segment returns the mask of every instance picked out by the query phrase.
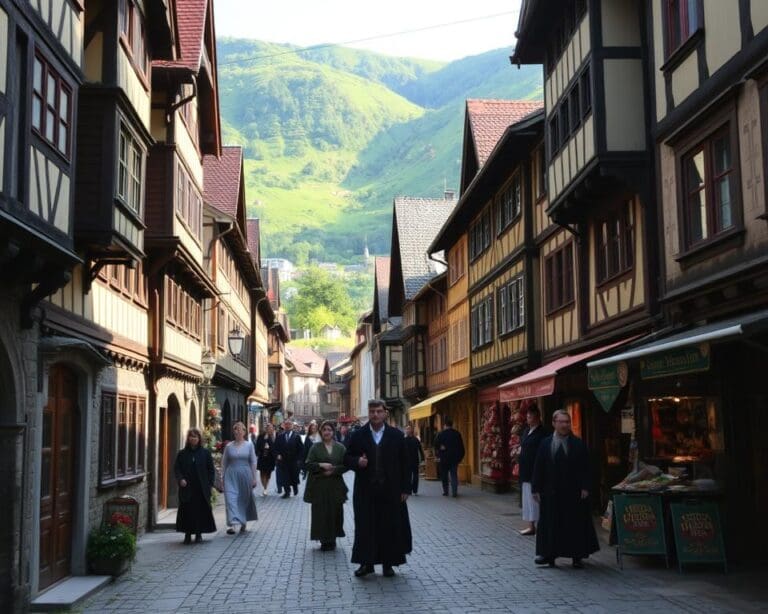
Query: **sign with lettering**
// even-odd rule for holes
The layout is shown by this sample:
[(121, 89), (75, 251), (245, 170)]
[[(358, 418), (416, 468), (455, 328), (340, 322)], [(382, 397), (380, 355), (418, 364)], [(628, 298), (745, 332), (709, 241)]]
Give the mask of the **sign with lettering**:
[(619, 395), (622, 388), (626, 385), (628, 377), (628, 368), (626, 363), (622, 361), (617, 363), (603, 366), (593, 367), (588, 370), (588, 386), (591, 390), (605, 411), (609, 412)]
[(518, 400), (548, 396), (553, 394), (555, 386), (555, 376), (550, 376), (542, 379), (512, 385), (506, 388), (502, 387), (498, 389), (500, 403)]
[(717, 563), (726, 564), (726, 558), (718, 507), (715, 502), (683, 502), (670, 504), (671, 515), (674, 528), (675, 544), (679, 566), (688, 563)]
[(127, 526), (136, 534), (138, 527), (139, 503), (135, 498), (128, 496), (123, 496), (110, 499), (104, 503), (102, 524), (123, 524)]
[(660, 497), (644, 495), (614, 495), (614, 511), (619, 549), (624, 554), (648, 554), (667, 555), (662, 508)]
[(650, 379), (710, 370), (710, 357), (709, 344), (703, 342), (702, 344), (678, 348), (648, 356), (640, 360), (640, 371), (642, 379)]

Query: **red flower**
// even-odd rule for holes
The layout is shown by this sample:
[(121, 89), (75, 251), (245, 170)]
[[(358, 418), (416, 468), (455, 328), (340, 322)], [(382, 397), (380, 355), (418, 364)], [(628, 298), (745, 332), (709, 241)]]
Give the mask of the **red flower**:
[(114, 526), (119, 525), (123, 525), (129, 528), (133, 526), (133, 520), (131, 516), (119, 512), (115, 512), (111, 515), (109, 524)]

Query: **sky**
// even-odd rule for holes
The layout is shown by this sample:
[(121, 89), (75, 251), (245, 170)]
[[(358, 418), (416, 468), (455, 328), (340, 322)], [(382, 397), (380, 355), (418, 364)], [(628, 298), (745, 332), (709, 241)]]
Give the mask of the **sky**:
[(302, 47), (330, 43), (370, 50), (390, 55), (448, 61), (503, 47), (512, 47), (521, 0), (481, 0), (477, 2), (461, 2), (457, 0), (297, 0), (258, 1), (254, 0), (214, 0), (216, 36), (247, 38), (279, 43), (291, 43)]

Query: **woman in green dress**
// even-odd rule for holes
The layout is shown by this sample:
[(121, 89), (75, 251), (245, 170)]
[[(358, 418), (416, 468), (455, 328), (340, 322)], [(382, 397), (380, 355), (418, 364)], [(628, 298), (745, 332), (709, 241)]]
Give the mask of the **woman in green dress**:
[(343, 504), (346, 500), (348, 490), (342, 475), (347, 470), (342, 462), (346, 450), (343, 445), (335, 441), (335, 430), (331, 422), (325, 421), (320, 428), (321, 441), (310, 447), (305, 464), (308, 476), (304, 494), (304, 501), (311, 504), (311, 532), (310, 539), (320, 541), (322, 551), (334, 550), (336, 546), (336, 538), (345, 536), (343, 528)]

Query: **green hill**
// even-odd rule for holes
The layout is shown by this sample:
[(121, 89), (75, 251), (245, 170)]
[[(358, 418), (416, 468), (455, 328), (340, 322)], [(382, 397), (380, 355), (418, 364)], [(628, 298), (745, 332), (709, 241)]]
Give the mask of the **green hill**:
[(264, 253), (300, 261), (309, 258), (350, 262), (360, 257), (366, 240), (373, 253), (387, 253), (389, 246), (392, 197), (398, 194), (440, 196), (445, 187), (457, 188), (465, 98), (541, 98), (541, 71), (535, 67), (513, 68), (508, 62), (508, 50), (499, 50), (446, 64), (406, 58), (394, 58), (370, 52), (334, 47), (297, 52), (296, 47), (251, 41), (223, 39), (218, 42), (219, 79), (224, 141), (245, 147), (249, 212), (262, 218)]

